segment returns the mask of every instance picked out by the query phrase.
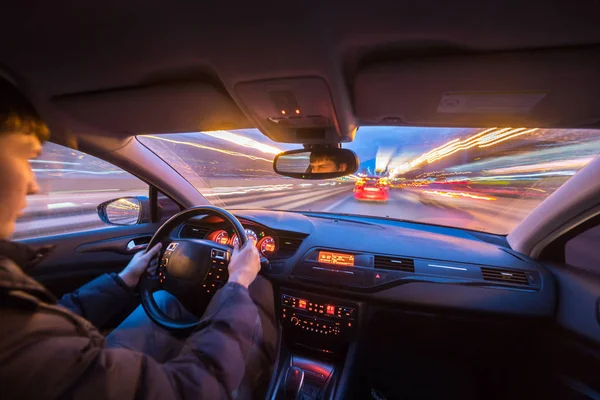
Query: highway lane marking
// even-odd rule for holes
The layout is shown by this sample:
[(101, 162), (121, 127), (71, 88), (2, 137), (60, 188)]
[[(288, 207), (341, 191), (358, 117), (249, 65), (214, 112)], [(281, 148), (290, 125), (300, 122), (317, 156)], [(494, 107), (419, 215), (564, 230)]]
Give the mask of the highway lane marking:
[(56, 191), (52, 191), (47, 193), (50, 194), (60, 194), (77, 193), (84, 194), (92, 192), (120, 192), (124, 190), (122, 189), (82, 189), (80, 190), (74, 190)]
[[(298, 207), (323, 199), (327, 197), (336, 195), (341, 192), (350, 188), (345, 187), (341, 187), (333, 190), (329, 189), (316, 189), (309, 190), (301, 194), (282, 196), (273, 200), (262, 201), (246, 204), (246, 208), (260, 207), (274, 209), (287, 209), (287, 210)], [(322, 192), (326, 192), (322, 195), (317, 197), (316, 193)], [(278, 208), (283, 207), (285, 208)]]
[(63, 202), (61, 203), (55, 203), (47, 204), (47, 208), (50, 209), (58, 209), (63, 208), (76, 207), (77, 205), (76, 203), (70, 202)]
[[(230, 197), (218, 198), (211, 198), (210, 201), (214, 203), (218, 200), (226, 207), (233, 206), (240, 204), (250, 204), (255, 202), (264, 201), (271, 199), (280, 199), (286, 194), (279, 192), (269, 192), (263, 193), (250, 195)], [(305, 193), (311, 190), (313, 190), (312, 189), (304, 189), (296, 190), (293, 192), (296, 196), (301, 193)]]
[(348, 189), (349, 188), (339, 188), (338, 190), (334, 191), (329, 191), (323, 195), (310, 198), (311, 199), (304, 200), (300, 200), (294, 203), (290, 204), (285, 204), (287, 210), (288, 209), (295, 209), (302, 206), (313, 203), (320, 200), (324, 199), (333, 195), (336, 195)]
[(349, 200), (353, 197), (351, 194), (350, 196), (343, 198), (336, 202), (335, 202), (329, 206), (324, 208), (323, 211), (327, 212), (332, 210), (333, 209), (338, 207), (344, 202)]

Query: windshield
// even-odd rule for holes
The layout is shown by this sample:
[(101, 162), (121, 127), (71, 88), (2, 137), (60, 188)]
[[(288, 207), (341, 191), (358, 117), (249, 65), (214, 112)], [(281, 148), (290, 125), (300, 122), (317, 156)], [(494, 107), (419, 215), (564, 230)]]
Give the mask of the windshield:
[(232, 209), (265, 209), (342, 213), (392, 218), (505, 234), (509, 232), (540, 203), (600, 152), (600, 130), (582, 130), (509, 128), (470, 129), (389, 127), (360, 127), (353, 143), (344, 143), (343, 147), (355, 151), (361, 161), (357, 174), (338, 179), (321, 181), (307, 181), (283, 177), (273, 173), (272, 160), (277, 153), (302, 146), (273, 142), (255, 129), (138, 136), (139, 140), (168, 163), (191, 183), (213, 204)]

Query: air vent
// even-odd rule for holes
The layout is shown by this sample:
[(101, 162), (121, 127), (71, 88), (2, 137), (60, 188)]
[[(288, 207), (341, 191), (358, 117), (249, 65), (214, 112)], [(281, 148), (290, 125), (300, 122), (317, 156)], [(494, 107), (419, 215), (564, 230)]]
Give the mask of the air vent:
[(284, 262), (271, 262), (269, 265), (269, 272), (273, 274), (278, 274), (282, 272), (283, 272), (284, 266)]
[(199, 239), (204, 239), (211, 229), (209, 226), (202, 225), (186, 224), (182, 229), (180, 233), (180, 238)]
[(483, 279), (487, 281), (491, 281), (509, 283), (523, 285), (529, 285), (529, 283), (525, 272), (512, 270), (490, 268), (482, 267), (481, 270)]
[(300, 246), (303, 240), (298, 238), (279, 237), (279, 248), (277, 254), (277, 256), (281, 258), (290, 257), (294, 255)]
[(374, 256), (374, 267), (381, 269), (395, 270), (407, 272), (414, 272), (414, 260), (407, 258), (392, 257), (386, 256)]

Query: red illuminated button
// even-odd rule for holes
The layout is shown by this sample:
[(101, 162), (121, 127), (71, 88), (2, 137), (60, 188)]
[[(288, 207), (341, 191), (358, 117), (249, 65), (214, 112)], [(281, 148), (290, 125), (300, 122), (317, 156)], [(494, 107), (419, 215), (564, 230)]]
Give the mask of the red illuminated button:
[(326, 313), (332, 315), (335, 313), (335, 307), (332, 305), (327, 305), (326, 308)]
[(299, 303), (298, 307), (302, 309), (306, 309), (307, 305), (307, 301), (305, 300), (300, 299), (299, 302)]

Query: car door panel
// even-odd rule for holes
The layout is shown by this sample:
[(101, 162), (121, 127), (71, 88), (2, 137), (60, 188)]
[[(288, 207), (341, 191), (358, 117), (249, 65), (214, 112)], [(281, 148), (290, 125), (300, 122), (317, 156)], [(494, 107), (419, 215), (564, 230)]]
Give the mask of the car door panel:
[(127, 251), (127, 244), (134, 239), (151, 237), (163, 221), (156, 223), (150, 223), (124, 227), (114, 227), (70, 234), (26, 240), (22, 241), (33, 246), (55, 245), (54, 249), (31, 271), (30, 275), (51, 290), (57, 297), (74, 290), (103, 273), (117, 272), (123, 269), (131, 259), (133, 253)]
[(551, 266), (551, 270), (555, 276), (558, 283), (559, 301), (556, 322), (556, 329), (551, 333), (548, 348), (552, 352), (553, 368), (555, 375), (555, 381), (560, 384), (561, 392), (557, 398), (565, 398), (600, 399), (600, 317), (598, 307), (600, 296), (600, 275), (589, 271), (580, 270), (569, 266)]

